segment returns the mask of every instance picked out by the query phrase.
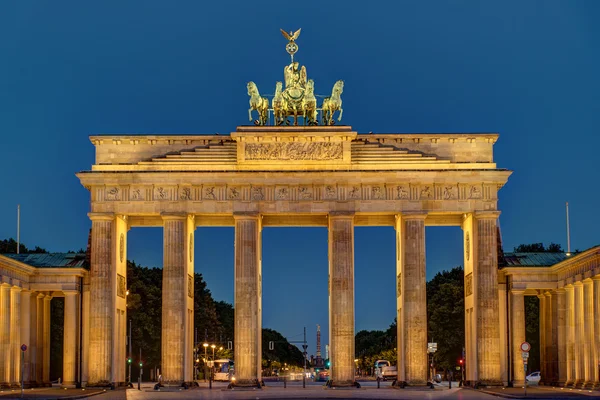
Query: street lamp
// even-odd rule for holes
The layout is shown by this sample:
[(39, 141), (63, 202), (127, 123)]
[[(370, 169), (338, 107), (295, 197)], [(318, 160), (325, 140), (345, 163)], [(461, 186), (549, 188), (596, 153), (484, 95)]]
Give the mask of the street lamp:
[(211, 368), (211, 381), (213, 376), (215, 365), (215, 350), (216, 346), (217, 345), (213, 344), (211, 346), (213, 353), (213, 357), (212, 361), (213, 361)]
[(205, 350), (204, 365), (204, 379), (206, 382), (207, 358), (207, 353), (208, 343), (203, 343), (203, 346)]

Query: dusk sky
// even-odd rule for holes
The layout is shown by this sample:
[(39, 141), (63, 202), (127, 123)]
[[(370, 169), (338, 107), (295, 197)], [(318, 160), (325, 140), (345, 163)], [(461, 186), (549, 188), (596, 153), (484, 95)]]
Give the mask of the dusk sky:
[[(515, 171), (499, 194), (500, 223), (505, 252), (524, 242), (556, 242), (566, 248), (565, 201), (570, 203), (572, 249), (586, 249), (600, 243), (599, 183), (600, 115), (600, 1), (335, 1), (100, 1), (17, 1), (0, 1), (0, 164), (4, 180), (0, 193), (0, 239), (16, 237), (16, 208), (21, 203), (21, 241), (31, 247), (38, 245), (56, 253), (87, 247), (89, 194), (74, 174), (92, 167), (95, 152), (88, 135), (130, 133), (226, 134), (247, 123), (247, 81), (255, 81), (262, 94), (271, 94), (289, 59), (279, 27), (288, 31), (302, 28), (296, 60), (305, 66), (318, 94), (329, 94), (336, 80), (344, 79), (343, 123), (362, 133), (467, 132), (497, 132), (501, 135), (494, 147), (497, 166)], [(328, 343), (327, 270), (327, 230), (323, 228), (266, 228), (263, 233), (263, 326), (276, 329), (290, 340), (299, 340), (305, 325), (309, 334), (309, 354), (315, 354), (315, 324), (322, 325), (323, 344)], [(355, 230), (355, 276), (356, 329), (386, 329), (395, 317), (395, 250), (393, 229), (360, 227)], [(196, 271), (202, 273), (215, 299), (233, 302), (233, 228), (199, 228), (196, 233)], [(462, 264), (462, 234), (460, 228), (426, 228), (427, 277)], [(128, 257), (145, 266), (162, 266), (162, 228), (130, 229)]]

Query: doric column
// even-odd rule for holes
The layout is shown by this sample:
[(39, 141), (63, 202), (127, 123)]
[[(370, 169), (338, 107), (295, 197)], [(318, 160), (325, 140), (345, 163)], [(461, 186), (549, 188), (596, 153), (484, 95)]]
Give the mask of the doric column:
[(589, 388), (593, 387), (595, 371), (597, 367), (594, 363), (594, 330), (594, 311), (593, 282), (590, 278), (583, 281), (583, 299), (584, 321), (584, 372), (585, 386)]
[(537, 296), (539, 300), (539, 329), (540, 366), (541, 382), (539, 383), (544, 383), (549, 377), (547, 374), (547, 366), (548, 360), (547, 360), (546, 321), (547, 316), (546, 307), (547, 304), (545, 295), (542, 293)]
[(241, 385), (256, 385), (260, 377), (260, 372), (258, 368), (262, 355), (258, 352), (261, 339), (260, 322), (258, 318), (261, 298), (261, 279), (259, 265), (260, 223), (258, 214), (251, 213), (247, 214), (234, 214), (235, 224), (235, 261), (234, 265), (235, 273), (234, 297), (235, 321), (235, 344), (234, 349), (236, 384)]
[(565, 286), (566, 296), (566, 349), (567, 355), (566, 359), (567, 363), (567, 381), (566, 386), (570, 386), (574, 385), (576, 378), (575, 353), (575, 314), (574, 309), (575, 305), (574, 286), (572, 285)]
[(399, 261), (400, 271), (397, 277), (398, 281), (398, 291), (401, 295), (400, 316), (398, 320), (398, 336), (403, 340), (397, 351), (403, 354), (399, 358), (399, 373), (398, 380), (409, 385), (423, 385), (427, 383), (427, 326), (425, 262), (425, 227), (424, 222), (427, 214), (403, 214), (397, 221)]
[(557, 342), (558, 372), (558, 386), (564, 386), (567, 381), (567, 327), (566, 304), (566, 292), (564, 288), (559, 288), (556, 295), (557, 301), (557, 336), (558, 344)]
[(511, 297), (511, 311), (512, 361), (513, 377), (512, 381), (514, 387), (521, 386), (525, 384), (525, 375), (520, 345), (525, 341), (525, 317), (524, 294), (524, 290), (518, 289), (513, 289), (510, 291)]
[(82, 354), (81, 355), (81, 385), (86, 386), (89, 379), (89, 345), (90, 333), (89, 329), (90, 325), (90, 292), (89, 275), (84, 278), (83, 292), (82, 299), (82, 306), (81, 325), (82, 333), (81, 338), (82, 342), (81, 347)]
[(191, 381), (192, 375), (190, 371), (193, 351), (193, 337), (190, 333), (190, 326), (193, 330), (193, 315), (189, 314), (190, 304), (193, 311), (193, 257), (193, 234), (194, 224), (192, 218), (190, 223), (186, 214), (178, 213), (162, 214), (163, 222), (164, 244), (162, 328), (162, 373), (164, 381), (173, 384), (180, 384), (186, 381)]
[(594, 380), (595, 386), (600, 386), (600, 378), (599, 374), (600, 364), (600, 275), (593, 276), (593, 302), (594, 324), (594, 364), (597, 368), (594, 368)]
[(31, 309), (31, 297), (32, 293), (31, 290), (25, 289), (21, 291), (20, 310), (21, 315), (20, 318), (20, 337), (22, 344), (27, 344), (27, 349), (23, 356), (23, 383), (29, 385), (31, 378), (31, 330), (30, 325), (31, 321), (31, 317), (30, 313)]
[(6, 387), (10, 386), (11, 355), (10, 348), (10, 296), (11, 285), (7, 283), (0, 283), (0, 348), (2, 356), (0, 360), (0, 387)]
[(574, 299), (575, 327), (574, 354), (575, 354), (575, 386), (582, 386), (585, 381), (584, 347), (585, 334), (584, 329), (583, 283), (580, 281), (574, 283)]
[(43, 299), (43, 355), (42, 378), (44, 385), (51, 386), (50, 377), (50, 348), (51, 344), (50, 340), (51, 320), (51, 304), (52, 296), (46, 295)]
[(354, 335), (354, 214), (340, 214), (329, 214), (328, 237), (329, 259), (329, 309), (331, 374), (330, 378), (335, 386), (353, 385), (355, 379), (354, 374), (354, 350), (355, 346)]
[(543, 381), (547, 384), (554, 385), (559, 381), (557, 375), (558, 365), (558, 356), (557, 319), (557, 301), (556, 292), (551, 291), (546, 293), (546, 316), (545, 320), (546, 340), (546, 373), (548, 378)]
[(498, 303), (497, 250), (497, 219), (500, 212), (476, 212), (474, 216), (474, 253), (473, 276), (473, 291), (475, 292), (476, 334), (477, 368), (477, 381), (483, 384), (494, 385), (501, 385), (500, 356), (499, 307)]
[(64, 304), (63, 356), (63, 387), (74, 387), (76, 383), (77, 357), (77, 345), (79, 341), (78, 333), (77, 318), (79, 312), (78, 301), (78, 291), (62, 291), (65, 295)]
[(36, 323), (37, 351), (36, 356), (35, 375), (36, 385), (41, 386), (43, 382), (44, 347), (44, 299), (46, 295), (39, 292), (36, 299)]
[(21, 344), (21, 306), (20, 302), (21, 298), (21, 292), (22, 288), (17, 286), (12, 286), (11, 291), (11, 295), (10, 306), (11, 310), (10, 325), (10, 354), (11, 352), (10, 382), (12, 386), (20, 386), (21, 364), (21, 352), (20, 348)]
[(92, 224), (90, 282), (90, 309), (89, 322), (90, 326), (89, 355), (89, 380), (92, 385), (110, 384), (112, 377), (112, 360), (113, 338), (112, 326), (115, 294), (113, 265), (115, 245), (114, 230), (114, 216), (110, 214), (89, 213)]

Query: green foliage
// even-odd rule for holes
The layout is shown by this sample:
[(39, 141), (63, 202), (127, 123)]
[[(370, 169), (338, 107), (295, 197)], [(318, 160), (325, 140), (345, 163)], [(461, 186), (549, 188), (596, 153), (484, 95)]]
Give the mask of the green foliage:
[(462, 349), (464, 345), (465, 334), (464, 305), (464, 272), (462, 267), (456, 267), (451, 270), (439, 272), (427, 285), (428, 340), (438, 343), (437, 350), (434, 354), (434, 361), (438, 369), (454, 368), (462, 356)]
[(560, 244), (552, 243), (546, 248), (543, 243), (521, 244), (514, 248), (514, 252), (530, 253), (531, 252), (548, 252), (552, 253), (557, 252), (564, 252)]
[[(12, 238), (11, 238), (0, 241), (0, 254), (9, 253), (17, 253), (17, 242)], [(23, 243), (19, 243), (19, 253), (23, 254), (38, 253), (49, 253), (46, 249), (41, 248), (37, 246), (33, 249), (28, 249)]]
[(64, 320), (64, 298), (56, 297), (51, 300), (50, 305), (51, 318), (50, 321), (50, 351), (51, 355), (50, 360), (50, 380), (54, 381), (63, 376), (63, 342)]
[(531, 372), (540, 371), (539, 325), (539, 299), (535, 296), (525, 296), (524, 300), (525, 302), (525, 340), (531, 344), (531, 350), (529, 354), (528, 365), (528, 370)]
[[(286, 363), (291, 366), (303, 366), (304, 361), (304, 357), (301, 350), (296, 346), (289, 343), (286, 338), (276, 331), (271, 329), (263, 328), (262, 331), (262, 351), (263, 365), (268, 368), (273, 367), (272, 363), (277, 362), (280, 364)], [(269, 350), (269, 342), (274, 341), (274, 350)]]

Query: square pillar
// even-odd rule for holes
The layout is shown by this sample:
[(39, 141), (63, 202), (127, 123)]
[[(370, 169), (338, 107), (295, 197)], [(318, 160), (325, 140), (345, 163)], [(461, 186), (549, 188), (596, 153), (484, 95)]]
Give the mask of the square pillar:
[(11, 309), (10, 305), (11, 295), (11, 285), (5, 282), (0, 284), (0, 353), (3, 355), (0, 360), (0, 387), (10, 387), (11, 358), (12, 354), (10, 350), (10, 335)]
[(403, 214), (396, 219), (396, 227), (398, 242), (397, 246), (399, 271), (397, 275), (397, 289), (399, 302), (397, 323), (399, 340), (398, 349), (398, 381), (410, 385), (425, 385), (427, 381), (428, 368), (427, 353), (427, 320), (426, 297), (425, 224), (426, 214)]
[(556, 290), (557, 306), (557, 364), (558, 372), (557, 370), (558, 386), (565, 386), (567, 382), (567, 326), (566, 291), (563, 287)]
[(539, 324), (538, 331), (539, 329), (540, 367), (540, 372), (541, 378), (540, 383), (544, 383), (547, 378), (548, 380), (547, 369), (547, 360), (546, 353), (547, 349), (546, 336), (546, 319), (547, 315), (546, 310), (546, 296), (542, 293), (537, 296), (539, 300)]
[(330, 359), (331, 365), (330, 378), (332, 386), (353, 386), (355, 381), (354, 368), (355, 351), (354, 328), (354, 213), (330, 213), (328, 227), (329, 269), (329, 315), (330, 345)]
[(243, 386), (258, 386), (261, 375), (260, 366), (262, 355), (259, 351), (262, 336), (259, 312), (261, 302), (260, 249), (260, 215), (253, 213), (235, 213), (234, 217), (235, 221), (235, 279), (234, 288), (235, 330), (234, 349), (236, 385)]
[(63, 387), (75, 387), (77, 380), (76, 374), (77, 370), (77, 357), (79, 338), (78, 332), (79, 332), (77, 321), (79, 312), (79, 291), (63, 291), (65, 296), (64, 301), (64, 317), (63, 340)]
[(81, 386), (87, 386), (89, 378), (89, 358), (90, 328), (90, 289), (89, 274), (84, 279), (83, 285), (82, 306), (81, 325), (82, 333), (81, 338), (82, 342), (81, 347)]
[(591, 389), (594, 385), (595, 372), (598, 368), (597, 364), (595, 364), (594, 349), (593, 343), (595, 342), (594, 335), (598, 333), (594, 333), (594, 311), (593, 282), (590, 278), (583, 281), (583, 300), (584, 322), (584, 355), (583, 359), (584, 365), (584, 386)]
[(90, 281), (89, 339), (88, 386), (94, 386), (123, 385), (125, 380), (125, 354), (126, 288), (126, 240), (128, 225), (126, 216), (116, 216), (110, 213), (88, 213), (92, 223)]
[(193, 305), (194, 283), (193, 260), (193, 243), (194, 221), (193, 217), (183, 213), (163, 213), (164, 255), (163, 273), (162, 340), (161, 352), (162, 356), (162, 373), (164, 382), (176, 385), (192, 381), (193, 353)]
[(10, 383), (12, 387), (20, 387), (21, 369), (21, 352), (20, 348), (21, 344), (21, 306), (20, 302), (21, 298), (21, 292), (22, 288), (18, 286), (12, 286), (11, 291), (10, 308), (11, 306), (10, 329), (10, 351), (11, 355), (10, 357), (11, 361), (10, 374)]
[[(32, 291), (24, 288), (21, 292), (20, 307), (20, 336), (21, 342), (19, 345), (19, 350), (21, 344), (27, 344), (27, 349), (23, 356), (23, 380), (24, 386), (29, 386), (31, 378), (31, 334), (30, 323), (31, 299)], [(21, 372), (19, 370), (19, 378)]]
[(511, 339), (512, 361), (512, 368), (513, 374), (512, 381), (514, 387), (519, 387), (524, 385), (525, 381), (525, 373), (523, 361), (521, 354), (522, 352), (520, 347), (523, 342), (525, 342), (525, 315), (524, 294), (524, 290), (520, 289), (513, 289), (510, 291), (511, 311)]
[(574, 286), (572, 285), (565, 286), (566, 312), (566, 337), (567, 367), (566, 369), (567, 381), (565, 386), (574, 386), (576, 379), (575, 352), (575, 314), (574, 310), (575, 304)]
[(575, 358), (575, 386), (582, 387), (585, 382), (584, 344), (585, 337), (584, 324), (583, 286), (582, 282), (579, 281), (574, 283), (574, 305), (575, 327), (574, 352)]

